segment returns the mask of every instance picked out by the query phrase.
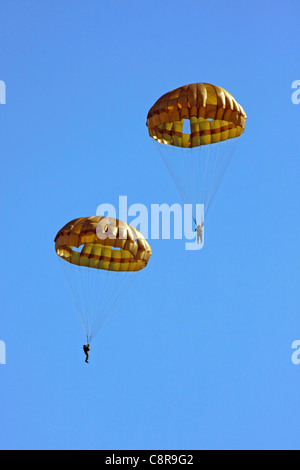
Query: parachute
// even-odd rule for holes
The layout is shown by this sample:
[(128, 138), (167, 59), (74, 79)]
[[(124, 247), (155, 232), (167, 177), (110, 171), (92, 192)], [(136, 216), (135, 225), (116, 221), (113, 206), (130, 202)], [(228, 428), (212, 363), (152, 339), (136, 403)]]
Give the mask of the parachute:
[(77, 308), (88, 343), (90, 343), (101, 327), (105, 319), (117, 306), (120, 299), (128, 289), (129, 285), (139, 272), (146, 267), (152, 254), (150, 246), (141, 233), (137, 230), (124, 222), (109, 217), (86, 217), (76, 219), (65, 225), (58, 233), (55, 238), (55, 250), (61, 261)]
[[(154, 139), (161, 155), (183, 199), (186, 204), (193, 204), (194, 210), (196, 204), (204, 204), (204, 212), (206, 216), (229, 163), (237, 142), (244, 131), (247, 117), (244, 110), (237, 102), (230, 93), (220, 87), (205, 83), (197, 83), (180, 87), (162, 96), (153, 106), (150, 110), (147, 117), (147, 124), (150, 137)], [(196, 213), (193, 211), (193, 217), (196, 224), (201, 222), (196, 220)]]

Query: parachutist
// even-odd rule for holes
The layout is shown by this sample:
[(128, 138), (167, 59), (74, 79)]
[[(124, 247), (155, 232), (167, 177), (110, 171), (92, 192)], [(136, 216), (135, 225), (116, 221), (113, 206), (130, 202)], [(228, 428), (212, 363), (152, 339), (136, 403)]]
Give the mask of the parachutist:
[(84, 345), (83, 348), (84, 352), (86, 356), (86, 358), (85, 362), (88, 364), (89, 359), (90, 345), (88, 344), (86, 345)]
[(201, 245), (203, 242), (203, 236), (204, 222), (202, 222), (202, 224), (197, 225), (196, 230), (195, 228), (195, 232), (197, 232), (197, 243), (198, 245), (201, 241)]

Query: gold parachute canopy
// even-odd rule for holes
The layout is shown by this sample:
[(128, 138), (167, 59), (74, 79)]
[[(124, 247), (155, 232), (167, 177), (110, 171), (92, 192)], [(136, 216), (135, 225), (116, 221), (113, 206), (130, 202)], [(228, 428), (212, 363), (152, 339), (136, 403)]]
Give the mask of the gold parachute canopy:
[[(247, 116), (243, 109), (230, 93), (220, 87), (205, 83), (197, 83), (180, 87), (162, 96), (153, 106), (148, 113), (147, 120), (148, 131), (150, 136), (161, 143), (184, 148), (191, 148), (219, 142), (239, 137), (244, 131)], [(190, 134), (184, 133), (183, 128), (184, 120), (190, 120)]]
[(127, 272), (139, 271), (146, 267), (152, 254), (150, 246), (142, 234), (137, 230), (124, 222), (111, 218), (95, 216), (75, 219), (64, 226), (58, 233), (55, 238), (55, 249), (58, 256), (71, 264), (101, 270)]

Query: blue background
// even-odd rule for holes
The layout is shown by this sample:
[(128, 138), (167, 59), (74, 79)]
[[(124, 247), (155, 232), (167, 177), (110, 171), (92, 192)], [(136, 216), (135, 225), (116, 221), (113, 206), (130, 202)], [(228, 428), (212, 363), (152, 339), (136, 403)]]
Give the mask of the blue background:
[[(292, 81), (299, 79), (300, 23), (300, 1), (190, 1), (167, 0), (127, 1), (32, 0), (28, 2), (9, 0), (0, 2), (0, 77), (7, 85), (7, 104), (0, 107), (1, 183), (1, 320), (0, 337), (7, 345), (7, 365), (0, 366), (0, 449), (22, 449), (299, 449), (299, 404), (300, 366), (291, 365), (292, 342), (300, 337), (299, 314), (299, 132), (300, 106), (292, 105)], [(199, 81), (218, 84), (232, 93), (248, 113), (247, 127), (207, 219), (205, 248), (199, 252), (186, 252), (183, 241), (152, 240), (153, 258), (115, 314), (110, 317), (92, 345), (91, 366), (85, 366), (82, 348), (84, 337), (64, 276), (55, 254), (53, 240), (57, 230), (74, 217), (94, 215), (99, 204), (106, 202), (117, 204), (119, 195), (128, 195), (128, 203), (168, 203), (181, 202), (177, 190), (147, 134), (145, 124), (147, 111), (160, 95), (178, 86)]]

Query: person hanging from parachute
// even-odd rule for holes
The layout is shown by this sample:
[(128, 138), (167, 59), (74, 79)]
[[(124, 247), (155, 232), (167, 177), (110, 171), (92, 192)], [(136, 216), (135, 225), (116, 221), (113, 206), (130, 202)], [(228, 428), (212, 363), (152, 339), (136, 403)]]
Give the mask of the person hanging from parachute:
[(86, 356), (86, 359), (85, 361), (88, 365), (89, 361), (89, 356), (90, 348), (90, 344), (86, 344), (88, 345), (84, 345), (83, 348), (84, 352)]
[(203, 243), (203, 238), (204, 226), (204, 222), (203, 220), (202, 224), (197, 225), (198, 224), (196, 223), (197, 227), (196, 225), (195, 233), (196, 231), (197, 233), (197, 244)]
[(152, 254), (151, 247), (143, 235), (136, 229), (124, 222), (113, 218), (98, 216), (75, 219), (64, 226), (57, 234), (55, 238), (55, 251), (61, 261), (76, 307), (78, 311), (87, 342), (83, 347), (87, 364), (89, 360), (90, 346), (93, 339), (100, 329), (104, 321), (116, 308), (121, 298), (127, 291), (130, 284), (140, 271), (146, 268)]
[(178, 189), (185, 204), (192, 205), (193, 216), (199, 243), (203, 238), (203, 223), (198, 224), (195, 209), (198, 204), (204, 204), (204, 216), (205, 218), (225, 173), (240, 136), (244, 133), (247, 116), (244, 110), (231, 94), (221, 87), (206, 83), (195, 83), (180, 87), (161, 96), (150, 109), (147, 116), (147, 124), (149, 136), (156, 141), (157, 148)]

